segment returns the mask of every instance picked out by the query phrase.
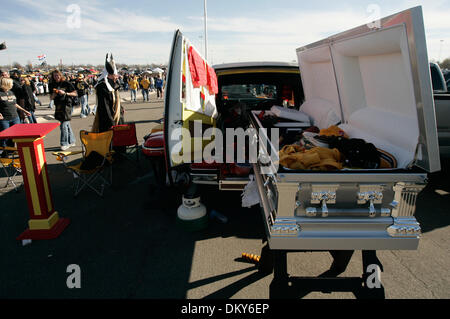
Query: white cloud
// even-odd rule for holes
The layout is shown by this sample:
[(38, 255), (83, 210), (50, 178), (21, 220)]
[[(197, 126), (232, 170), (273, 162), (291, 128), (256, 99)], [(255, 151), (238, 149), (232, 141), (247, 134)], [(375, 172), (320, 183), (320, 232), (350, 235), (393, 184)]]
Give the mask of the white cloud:
[[(190, 37), (192, 42), (198, 46), (202, 45), (198, 37), (203, 34), (202, 16), (187, 16), (178, 21), (172, 16), (159, 16), (117, 9), (104, 10), (105, 4), (96, 0), (78, 1), (81, 11), (81, 23), (79, 29), (69, 29), (66, 24), (69, 13), (65, 11), (68, 5), (56, 0), (49, 0), (44, 7), (41, 2), (29, 0), (18, 1), (36, 12), (34, 18), (16, 16), (12, 19), (0, 21), (0, 28), (6, 36), (10, 57), (9, 62), (16, 61), (24, 63), (28, 60), (36, 61), (36, 55), (46, 53), (50, 64), (57, 64), (60, 58), (77, 63), (102, 63), (106, 51), (112, 51), (123, 63), (158, 63), (167, 62), (172, 38), (172, 32), (179, 28)], [(295, 59), (296, 48), (348, 29), (368, 22), (369, 13), (364, 10), (358, 10), (344, 7), (339, 10), (326, 9), (319, 11), (276, 11), (268, 12), (249, 18), (243, 13), (236, 12), (231, 16), (216, 14), (209, 11), (208, 27), (209, 55), (213, 63), (253, 60), (275, 60), (290, 61)], [(429, 57), (433, 59), (443, 58), (450, 54), (450, 20), (446, 11), (441, 10), (443, 1), (435, 0), (424, 5), (424, 15)], [(382, 16), (387, 15), (415, 5), (417, 1), (403, 1), (400, 10), (390, 7), (382, 7)], [(0, 53), (0, 65), (9, 63), (5, 54)]]
[[(7, 21), (0, 21), (0, 29), (7, 35), (6, 39), (9, 57), (4, 54), (0, 54), (0, 65), (6, 64), (17, 61), (23, 64), (29, 60), (36, 63), (36, 56), (46, 52), (49, 64), (58, 64), (60, 59), (69, 63), (102, 63), (105, 52), (112, 51), (121, 52), (123, 63), (155, 63), (167, 62), (170, 48), (170, 40), (163, 42), (154, 38), (150, 34), (170, 34), (180, 26), (167, 17), (156, 17), (141, 15), (124, 10), (103, 10), (104, 3), (90, 2), (80, 2), (80, 28), (70, 28), (67, 24), (67, 19), (72, 13), (66, 11), (67, 6), (57, 1), (46, 2), (46, 6), (38, 5), (35, 1), (25, 0), (19, 0), (22, 4), (35, 11), (35, 18), (17, 16)], [(138, 37), (141, 32), (144, 36)]]
[[(226, 45), (217, 40), (210, 40), (211, 46), (215, 52), (214, 56), (215, 62), (224, 62), (253, 60), (257, 59), (264, 60), (272, 60), (278, 56), (280, 60), (288, 61), (296, 59), (295, 52), (296, 48), (322, 39), (326, 37), (349, 29), (369, 22), (369, 13), (362, 11), (344, 10), (346, 11), (320, 11), (285, 14), (282, 19), (272, 19), (268, 17), (261, 17), (261, 19), (249, 19), (242, 17), (213, 19), (209, 24), (210, 30), (224, 33), (235, 32), (234, 41), (229, 41)], [(423, 11), (429, 58), (436, 60), (450, 55), (450, 40), (448, 36), (450, 32), (450, 20), (447, 12), (440, 11), (436, 4)], [(396, 13), (392, 11), (385, 15)], [(404, 6), (408, 8), (413, 6)]]

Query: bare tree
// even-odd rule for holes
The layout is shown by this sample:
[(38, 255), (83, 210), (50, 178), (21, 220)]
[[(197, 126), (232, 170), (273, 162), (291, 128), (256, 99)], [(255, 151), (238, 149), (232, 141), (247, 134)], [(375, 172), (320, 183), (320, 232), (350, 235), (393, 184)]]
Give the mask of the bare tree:
[(450, 69), (450, 58), (447, 58), (440, 63), (439, 64), (441, 69)]
[(22, 65), (21, 64), (17, 62), (13, 62), (12, 66), (13, 68), (22, 69)]
[(31, 72), (33, 70), (33, 66), (31, 61), (29, 60), (28, 60), (26, 65), (27, 69), (27, 71)]

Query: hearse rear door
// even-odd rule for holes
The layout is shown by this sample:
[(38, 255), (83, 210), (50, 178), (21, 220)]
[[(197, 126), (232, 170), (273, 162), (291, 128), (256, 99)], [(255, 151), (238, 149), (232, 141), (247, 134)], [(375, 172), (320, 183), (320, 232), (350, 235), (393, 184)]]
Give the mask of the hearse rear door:
[(195, 76), (191, 74), (189, 59), (192, 55), (196, 54), (197, 62), (204, 63), (206, 71), (208, 64), (201, 54), (178, 29), (174, 34), (165, 89), (164, 132), (166, 165), (169, 171), (175, 167), (185, 164), (202, 161), (202, 151), (205, 145), (212, 140), (209, 138), (203, 138), (203, 135), (208, 128), (215, 127), (215, 120), (217, 113), (215, 102), (215, 94), (210, 94), (207, 85), (198, 85), (198, 83), (194, 83)]

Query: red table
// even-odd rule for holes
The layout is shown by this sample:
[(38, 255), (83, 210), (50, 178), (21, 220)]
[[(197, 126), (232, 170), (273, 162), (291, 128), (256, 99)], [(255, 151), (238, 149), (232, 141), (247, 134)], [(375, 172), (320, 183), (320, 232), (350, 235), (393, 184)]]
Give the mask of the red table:
[(5, 130), (0, 132), (0, 139), (5, 138), (13, 140), (17, 145), (20, 161), (30, 216), (28, 224), (30, 227), (17, 237), (17, 240), (30, 239), (52, 239), (58, 237), (70, 222), (68, 218), (60, 218), (54, 208), (48, 174), (44, 148), (43, 137), (60, 125), (59, 123), (40, 123), (36, 124), (17, 124)]

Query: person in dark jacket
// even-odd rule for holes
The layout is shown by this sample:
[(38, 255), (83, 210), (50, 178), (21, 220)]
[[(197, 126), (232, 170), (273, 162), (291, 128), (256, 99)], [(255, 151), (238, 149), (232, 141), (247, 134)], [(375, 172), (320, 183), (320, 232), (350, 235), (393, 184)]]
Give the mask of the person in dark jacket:
[(50, 99), (54, 101), (55, 109), (55, 118), (61, 122), (60, 128), (61, 132), (60, 140), (61, 150), (64, 151), (73, 146), (75, 146), (75, 136), (70, 124), (72, 109), (72, 98), (77, 97), (77, 92), (71, 83), (66, 80), (66, 79), (59, 70), (55, 70), (51, 73), (52, 81), (51, 91), (52, 93)]
[[(20, 122), (18, 111), (22, 111), (27, 117), (30, 113), (17, 104), (15, 96), (11, 89), (13, 88), (13, 80), (8, 77), (1, 77), (0, 80), (0, 132), (16, 124), (19, 124)], [(12, 146), (15, 144), (10, 140), (0, 139), (0, 146)], [(5, 151), (2, 155), (7, 154)]]
[(23, 108), (25, 103), (24, 100), (24, 95), (22, 85), (20, 84), (20, 80), (21, 76), (20, 71), (16, 70), (14, 70), (10, 72), (10, 76), (9, 76), (13, 81), (13, 87), (11, 90), (14, 94), (15, 95), (17, 104), (21, 106)]
[(81, 112), (80, 117), (83, 118), (87, 117), (91, 112), (90, 108), (88, 104), (89, 85), (88, 84), (84, 79), (84, 75), (80, 73), (75, 83), (75, 88), (76, 88), (81, 105)]
[[(42, 104), (40, 100), (38, 99), (37, 94), (39, 93), (38, 89), (38, 85), (39, 81), (38, 82), (38, 77), (35, 77), (33, 80), (29, 74), (27, 77), (27, 78), (29, 82), (32, 89), (33, 95), (33, 97), (35, 101), (35, 103), (38, 103), (41, 107), (42, 105)], [(42, 85), (42, 83), (39, 84)]]
[(29, 123), (38, 123), (34, 114), (36, 108), (35, 103), (35, 101), (31, 84), (28, 78), (21, 78), (21, 84), (23, 93), (24, 103), (24, 109), (26, 109), (30, 114), (30, 116), (24, 116), (21, 120), (22, 123), (25, 123), (25, 118), (27, 118)]
[(158, 76), (155, 82), (156, 87), (157, 91), (157, 98), (163, 98), (163, 80), (160, 73)]
[(118, 81), (119, 76), (111, 53), (110, 58), (108, 62), (108, 54), (106, 54), (105, 67), (96, 85), (97, 105), (97, 109), (92, 131), (95, 132), (103, 132), (109, 130), (112, 126), (124, 123), (123, 116), (123, 110), (121, 106), (121, 101), (119, 91), (120, 85)]

